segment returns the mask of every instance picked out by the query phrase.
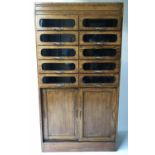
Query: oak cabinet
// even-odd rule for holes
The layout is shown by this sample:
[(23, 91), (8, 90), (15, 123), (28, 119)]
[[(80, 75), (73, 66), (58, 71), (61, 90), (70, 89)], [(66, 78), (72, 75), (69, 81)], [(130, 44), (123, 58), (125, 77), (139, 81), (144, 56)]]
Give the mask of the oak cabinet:
[(123, 3), (35, 3), (36, 49), (38, 72), (38, 76), (40, 115), (42, 150), (46, 152), (55, 151), (107, 151), (116, 149), (117, 122), (118, 116), (120, 74), (122, 29), (123, 11)]

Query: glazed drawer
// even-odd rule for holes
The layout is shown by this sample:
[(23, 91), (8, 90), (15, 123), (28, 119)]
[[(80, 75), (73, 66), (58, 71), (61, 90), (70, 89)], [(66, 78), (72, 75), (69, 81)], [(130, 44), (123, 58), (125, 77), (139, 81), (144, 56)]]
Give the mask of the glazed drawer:
[(120, 30), (121, 28), (121, 23), (122, 21), (120, 16), (110, 15), (85, 15), (83, 16), (84, 15), (80, 16), (79, 21), (80, 29), (83, 30)]
[(102, 59), (116, 59), (120, 58), (120, 47), (118, 46), (80, 46), (79, 49), (79, 58), (82, 59), (96, 59), (94, 60), (99, 59), (99, 60)]
[(39, 86), (42, 88), (50, 88), (65, 87), (78, 87), (78, 74), (41, 74), (37, 75), (39, 76)]
[(67, 61), (63, 60), (39, 60), (38, 63), (38, 67), (39, 73), (77, 73), (78, 71), (78, 61), (70, 60)]
[(78, 28), (78, 16), (74, 15), (36, 15), (36, 26), (37, 30), (59, 30), (57, 31), (66, 30), (77, 30)]
[(80, 74), (79, 77), (79, 83), (80, 87), (101, 87), (106, 86), (110, 87), (117, 86), (119, 83), (119, 78), (118, 74)]
[(37, 44), (40, 45), (53, 45), (57, 46), (70, 45), (78, 45), (78, 32), (68, 31), (37, 31), (36, 34), (37, 32), (36, 36), (37, 34)]
[(115, 61), (117, 60), (113, 61), (107, 60), (103, 61), (99, 60), (95, 61), (96, 60), (81, 60), (79, 63), (79, 69), (80, 73), (96, 73), (94, 74), (99, 73), (112, 73), (119, 72), (119, 61)]
[(107, 32), (103, 31), (81, 31), (80, 34), (80, 45), (120, 45), (121, 43), (121, 32), (117, 31), (105, 31)]
[(76, 46), (38, 46), (37, 49), (37, 53), (38, 59), (49, 59), (62, 60), (64, 59), (65, 61), (65, 59), (69, 60), (70, 59), (78, 59), (78, 47)]

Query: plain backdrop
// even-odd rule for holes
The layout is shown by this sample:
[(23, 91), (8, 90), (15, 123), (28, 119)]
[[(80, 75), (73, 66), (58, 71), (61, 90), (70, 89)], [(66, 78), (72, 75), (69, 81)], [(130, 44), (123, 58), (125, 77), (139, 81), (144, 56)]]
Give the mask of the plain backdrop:
[[(39, 114), (38, 110), (37, 77), (35, 46), (34, 21), (34, 0), (15, 0), (11, 1), (5, 0), (1, 0), (0, 3), (0, 155), (42, 155), (40, 147), (40, 143)], [(129, 106), (129, 155), (138, 155), (143, 154), (154, 155), (155, 153), (154, 145), (155, 135), (155, 87), (155, 41), (155, 22), (154, 18), (155, 14), (155, 0), (130, 0), (129, 5), (129, 60)], [(117, 152), (100, 152), (61, 153), (47, 153), (49, 154), (66, 155), (71, 154), (75, 155), (88, 154), (109, 155), (118, 154), (126, 155), (127, 151), (119, 151)], [(124, 108), (120, 105), (126, 105), (126, 97), (120, 101), (119, 126), (125, 127), (127, 125), (121, 125), (126, 119), (126, 110), (126, 106)], [(127, 57), (126, 50), (123, 53), (124, 61), (122, 58), (122, 63), (127, 62)], [(124, 37), (123, 47), (128, 48), (124, 44), (128, 42), (127, 37)], [(121, 75), (121, 78), (127, 79), (127, 73)], [(121, 94), (121, 99), (123, 93), (127, 94), (126, 88)], [(123, 35), (127, 35), (127, 31), (123, 31)], [(123, 86), (121, 82), (121, 90)], [(126, 83), (123, 87), (127, 87)]]
[[(38, 99), (37, 71), (35, 43), (34, 13), (34, 0), (15, 0), (13, 1), (1, 1), (0, 6), (0, 74), (0, 142), (0, 154), (5, 155), (21, 154), (24, 155), (39, 155), (44, 154), (41, 152), (40, 135), (39, 112)], [(121, 77), (120, 98), (119, 115), (118, 132), (118, 136), (122, 138), (119, 141), (120, 149), (116, 152), (111, 153), (103, 152), (98, 152), (97, 154), (127, 154), (127, 141), (128, 119), (128, 53), (127, 55), (128, 47), (128, 26), (127, 1), (124, 1), (124, 11), (123, 32), (123, 36), (121, 68)], [(60, 1), (49, 1), (52, 2), (89, 2), (87, 1)], [(88, 1), (91, 2), (109, 2), (108, 0), (104, 1)], [(121, 2), (119, 1), (111, 0), (111, 2)], [(82, 154), (80, 153), (73, 153), (76, 154)], [(94, 154), (93, 152), (88, 154)], [(43, 0), (40, 2), (44, 2)]]

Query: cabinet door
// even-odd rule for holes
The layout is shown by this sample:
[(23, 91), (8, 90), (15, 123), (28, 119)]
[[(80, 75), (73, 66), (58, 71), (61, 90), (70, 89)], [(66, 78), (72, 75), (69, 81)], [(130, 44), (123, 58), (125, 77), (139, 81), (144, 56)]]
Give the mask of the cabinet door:
[(78, 101), (77, 102), (78, 96), (78, 91), (75, 89), (43, 89), (43, 126), (44, 140), (48, 141), (53, 140), (76, 140), (77, 138), (77, 116), (76, 118), (77, 111), (78, 105), (77, 107)]
[(117, 114), (117, 105), (116, 90), (114, 89), (107, 89), (109, 88), (101, 89), (97, 88), (91, 89), (93, 88), (89, 88), (87, 89), (81, 89), (80, 96), (81, 94), (80, 100), (81, 98), (80, 104), (81, 102), (80, 110), (81, 108), (80, 117), (80, 140), (83, 141), (113, 141), (114, 139)]

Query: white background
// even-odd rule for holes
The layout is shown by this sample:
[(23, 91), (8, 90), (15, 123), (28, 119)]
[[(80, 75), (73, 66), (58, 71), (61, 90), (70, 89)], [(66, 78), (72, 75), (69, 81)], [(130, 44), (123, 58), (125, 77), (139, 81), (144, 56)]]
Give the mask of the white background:
[[(34, 0), (17, 0), (11, 1), (1, 1), (0, 6), (0, 154), (5, 155), (14, 155), (12, 154), (21, 155), (42, 155), (40, 144), (40, 135), (39, 116), (37, 86), (37, 69), (35, 47), (34, 15)], [(129, 117), (129, 154), (155, 154), (154, 146), (155, 132), (155, 115), (154, 109), (155, 99), (154, 100), (155, 93), (154, 88), (155, 72), (154, 68), (155, 64), (154, 52), (155, 52), (154, 44), (155, 18), (154, 0), (149, 0), (145, 1), (139, 0), (130, 0), (129, 7), (130, 8), (129, 15), (129, 58), (130, 62), (129, 73)], [(120, 111), (125, 110), (125, 114), (120, 113), (120, 128), (125, 129), (127, 126), (124, 121), (127, 120), (127, 106), (121, 105), (120, 107)], [(128, 73), (121, 77), (124, 82), (120, 87), (124, 90), (121, 95), (127, 95), (126, 86), (127, 83), (124, 81)], [(97, 154), (125, 154), (125, 152), (115, 152), (111, 153), (105, 152), (98, 152)], [(124, 60), (121, 62), (127, 65), (127, 54), (123, 53)], [(125, 32), (123, 47), (127, 48), (126, 42), (128, 42)], [(122, 97), (120, 104), (127, 104), (127, 100)], [(63, 153), (66, 154), (82, 154), (80, 153)], [(92, 152), (88, 154), (96, 154)], [(48, 153), (52, 155), (56, 153)]]

